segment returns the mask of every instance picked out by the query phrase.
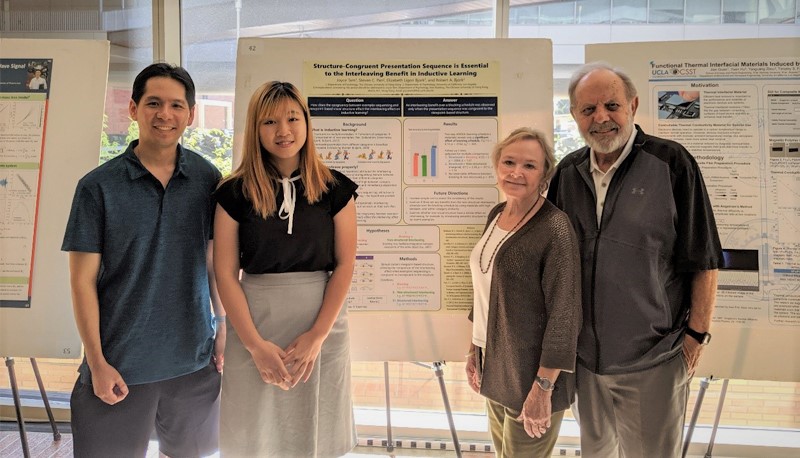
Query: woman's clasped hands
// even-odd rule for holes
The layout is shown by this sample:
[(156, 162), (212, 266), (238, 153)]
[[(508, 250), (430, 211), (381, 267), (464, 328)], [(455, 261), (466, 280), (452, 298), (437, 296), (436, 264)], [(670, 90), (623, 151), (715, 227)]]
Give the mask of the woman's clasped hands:
[(261, 378), (265, 383), (275, 385), (284, 390), (288, 390), (292, 386), (292, 377), (287, 368), (284, 362), (286, 355), (285, 351), (273, 343), (262, 339), (255, 348), (250, 351), (252, 357)]
[(261, 340), (258, 346), (251, 351), (251, 355), (261, 378), (265, 383), (275, 385), (284, 390), (289, 390), (295, 386), (301, 381), (306, 382), (312, 374), (315, 362), (325, 339), (313, 331), (308, 331), (297, 337), (285, 350), (267, 340)]
[(326, 336), (312, 329), (300, 335), (287, 347), (283, 361), (291, 375), (292, 382), (290, 387), (294, 387), (301, 379), (305, 383), (310, 377), (314, 368), (315, 362), (321, 350), (321, 348)]

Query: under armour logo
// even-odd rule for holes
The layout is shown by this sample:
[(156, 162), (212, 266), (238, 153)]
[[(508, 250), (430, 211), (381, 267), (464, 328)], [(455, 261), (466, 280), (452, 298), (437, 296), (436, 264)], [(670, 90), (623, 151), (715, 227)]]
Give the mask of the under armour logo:
[(638, 195), (644, 195), (645, 189), (643, 188), (632, 188), (632, 190), (631, 194)]

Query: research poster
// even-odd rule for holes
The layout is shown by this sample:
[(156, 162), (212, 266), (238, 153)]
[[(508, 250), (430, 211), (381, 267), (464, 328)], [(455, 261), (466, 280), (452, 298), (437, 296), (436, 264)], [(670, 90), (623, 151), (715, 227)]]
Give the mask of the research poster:
[(358, 210), (359, 234), (356, 266), (347, 304), (351, 311), (419, 311), (440, 312), (467, 311), (473, 305), (468, 260), (470, 251), (479, 238), (488, 213), (499, 199), (489, 153), (498, 139), (501, 64), (494, 60), (470, 59), (460, 60), (439, 58), (422, 60), (317, 60), (304, 62), (303, 86), (308, 99), (318, 154), (331, 167), (341, 171), (359, 184)]
[(78, 358), (81, 354), (81, 341), (74, 323), (70, 297), (68, 257), (60, 248), (77, 181), (98, 164), (103, 122), (103, 108), (108, 78), (110, 43), (104, 40), (14, 39), (0, 37), (0, 188), (0, 355), (24, 358)]
[[(308, 101), (317, 151), (327, 165), (345, 174), (359, 184), (357, 203), (358, 245), (353, 281), (347, 298), (353, 360), (363, 361), (461, 361), (471, 338), (471, 324), (467, 318), (473, 300), (468, 258), (485, 225), (488, 211), (503, 198), (496, 186), (490, 155), (494, 143), (521, 125), (540, 129), (552, 142), (552, 43), (545, 39), (496, 40), (492, 39), (320, 39), (246, 38), (238, 41), (236, 100), (248, 100), (258, 86), (269, 80), (289, 81), (297, 85)], [(246, 104), (236, 104), (233, 160), (236, 165), (246, 116)]]
[(0, 249), (0, 307), (29, 308), (31, 303), (33, 260), (35, 249), (35, 236), (39, 204), (39, 195), (47, 119), (50, 81), (53, 69), (53, 60), (41, 58), (13, 59), (3, 58), (0, 62)]
[(793, 147), (800, 141), (798, 129), (800, 86), (800, 39), (793, 38), (598, 44), (586, 45), (586, 61), (605, 61), (622, 68), (629, 74), (639, 90), (639, 109), (635, 118), (645, 132), (677, 141), (686, 146), (699, 165), (713, 206), (723, 249), (724, 265), (719, 271), (717, 297), (711, 328), (712, 340), (700, 362), (696, 375), (754, 380), (800, 381), (800, 365), (787, 363), (800, 360), (800, 252), (798, 222), (800, 214), (800, 162)]
[(749, 326), (779, 325), (800, 327), (800, 61), (798, 57), (776, 55), (762, 58), (663, 59), (650, 61), (650, 105), (655, 125), (655, 135), (679, 141), (692, 153), (701, 168), (714, 210), (722, 243), (725, 265), (719, 272), (718, 297), (714, 321)]

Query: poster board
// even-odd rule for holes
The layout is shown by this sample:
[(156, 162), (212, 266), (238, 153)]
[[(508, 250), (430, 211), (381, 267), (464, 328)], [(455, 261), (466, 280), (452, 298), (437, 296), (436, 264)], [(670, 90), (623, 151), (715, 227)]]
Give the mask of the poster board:
[(755, 380), (800, 381), (800, 152), (800, 38), (605, 44), (587, 45), (586, 62), (601, 60), (623, 69), (630, 75), (639, 91), (639, 106), (635, 121), (648, 133), (680, 142), (693, 154), (701, 168), (714, 208), (727, 266), (720, 271), (717, 301), (711, 332), (713, 336), (711, 344), (704, 352), (697, 375)]
[[(29, 226), (31, 235), (0, 233), (0, 250), (8, 254), (26, 243), (32, 266), (19, 269), (19, 275), (30, 281), (29, 301), (15, 301), (17, 306), (0, 306), (0, 356), (62, 358), (80, 358), (81, 342), (74, 323), (71, 304), (67, 255), (60, 250), (73, 195), (78, 179), (98, 164), (110, 46), (107, 41), (79, 40), (0, 39), (0, 54), (5, 61), (45, 62), (49, 63), (45, 77), (49, 93), (43, 110), (37, 109), (34, 124), (31, 117), (0, 117), (0, 135), (7, 141), (0, 141), (0, 162), (6, 165), (0, 170), (6, 183), (0, 190), (0, 205), (4, 214), (10, 215), (22, 206), (26, 207), (24, 225)], [(41, 161), (31, 173), (37, 184), (16, 171), (33, 166), (34, 159), (24, 162), (11, 157), (16, 153), (9, 145), (35, 141), (37, 136), (27, 134), (26, 127), (41, 129), (40, 144), (35, 149)], [(23, 94), (16, 100), (6, 92), (0, 94), (0, 102), (7, 112), (20, 109), (23, 104), (34, 105), (29, 101), (17, 102), (27, 95)], [(4, 88), (17, 83), (1, 79)], [(11, 140), (27, 135), (22, 141)], [(2, 76), (16, 73), (3, 71)], [(14, 190), (12, 184), (21, 186)]]
[(484, 227), (488, 210), (500, 200), (489, 156), (492, 146), (516, 127), (527, 126), (542, 130), (552, 142), (552, 44), (544, 39), (493, 40), (285, 39), (240, 39), (237, 58), (234, 166), (239, 162), (247, 104), (254, 90), (264, 82), (275, 80), (294, 82), (309, 101), (317, 148), (325, 163), (359, 183), (358, 213), (359, 217), (358, 254), (353, 283), (348, 299), (353, 359), (363, 361), (462, 361), (471, 340), (471, 323), (466, 319), (473, 298), (467, 260)]

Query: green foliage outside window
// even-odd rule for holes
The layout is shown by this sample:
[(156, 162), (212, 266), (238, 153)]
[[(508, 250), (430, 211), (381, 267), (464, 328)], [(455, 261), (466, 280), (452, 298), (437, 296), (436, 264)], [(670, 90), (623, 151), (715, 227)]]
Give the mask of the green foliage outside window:
[(232, 162), (232, 136), (224, 131), (219, 129), (212, 129), (196, 128), (188, 127), (184, 133), (182, 142), (183, 146), (202, 155), (208, 160), (225, 176), (231, 174)]
[(584, 146), (584, 142), (579, 136), (572, 135), (568, 132), (561, 133), (557, 132), (554, 135), (554, 153), (557, 161), (559, 161), (572, 152)]
[[(231, 174), (232, 164), (232, 135), (220, 129), (209, 129), (189, 127), (185, 131), (181, 142), (183, 146), (200, 154), (208, 160), (225, 176)], [(123, 153), (129, 143), (139, 137), (138, 123), (134, 121), (129, 124), (127, 135), (122, 143), (111, 138), (107, 133), (107, 116), (104, 115), (103, 124), (103, 131), (101, 135), (101, 148), (99, 162), (101, 164)]]
[(108, 119), (107, 115), (104, 114), (103, 119), (103, 129), (101, 133), (101, 149), (99, 159), (99, 164), (104, 163), (120, 154), (124, 151), (124, 147), (120, 146), (119, 142), (110, 139), (106, 131), (108, 127), (107, 123)]

